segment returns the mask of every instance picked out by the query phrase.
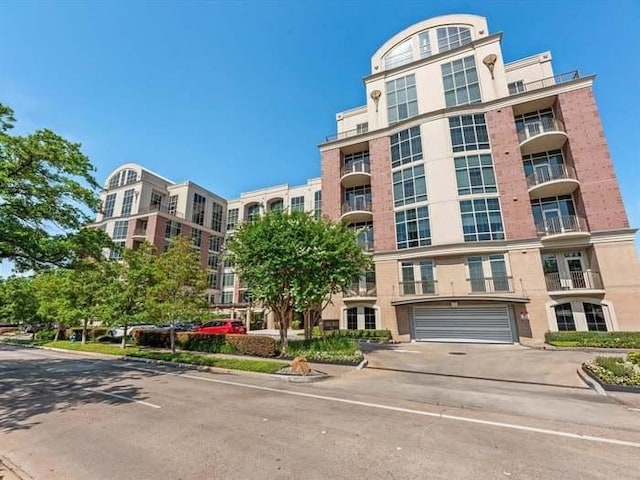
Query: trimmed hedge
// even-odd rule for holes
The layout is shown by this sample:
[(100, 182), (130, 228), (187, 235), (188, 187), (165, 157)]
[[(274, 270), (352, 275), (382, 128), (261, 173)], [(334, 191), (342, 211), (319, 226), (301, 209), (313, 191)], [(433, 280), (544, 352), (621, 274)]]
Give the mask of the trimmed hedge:
[(362, 330), (334, 330), (326, 332), (324, 336), (331, 337), (343, 337), (357, 339), (378, 339), (387, 341), (392, 339), (392, 333), (388, 330), (382, 330), (364, 329)]
[(640, 348), (640, 332), (588, 332), (564, 331), (562, 332), (547, 332), (545, 335), (545, 340), (548, 344), (561, 347), (587, 347), (610, 348)]
[[(235, 334), (208, 334), (189, 332), (177, 332), (176, 337), (176, 347), (183, 350), (213, 353), (225, 353), (229, 354), (236, 353), (264, 357), (276, 357), (276, 341), (270, 337)], [(141, 330), (133, 337), (137, 345), (154, 348), (170, 348), (170, 333), (165, 331)]]

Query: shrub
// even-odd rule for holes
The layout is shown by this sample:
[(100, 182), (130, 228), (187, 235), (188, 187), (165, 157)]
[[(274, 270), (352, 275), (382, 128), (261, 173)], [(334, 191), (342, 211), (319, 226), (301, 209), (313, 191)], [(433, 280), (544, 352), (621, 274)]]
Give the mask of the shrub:
[(312, 327), (312, 337), (321, 337), (323, 336), (323, 332), (320, 326), (314, 326), (316, 327)]
[(310, 361), (345, 362), (352, 363), (356, 363), (362, 360), (363, 356), (356, 343), (353, 339), (342, 336), (337, 336), (333, 335), (309, 340), (295, 341), (289, 341), (286, 356), (289, 357), (304, 356)]
[(296, 320), (291, 321), (291, 323), (290, 328), (295, 330), (301, 328), (302, 323), (301, 321), (296, 319)]
[(51, 341), (55, 338), (55, 331), (53, 330), (41, 330), (36, 332), (35, 337), (36, 340)]
[(586, 368), (598, 377), (601, 381), (605, 383), (617, 385), (640, 386), (640, 365), (634, 361), (638, 358), (638, 352), (633, 352), (625, 358), (619, 357), (598, 357), (594, 360), (586, 363)]
[(225, 336), (227, 342), (235, 347), (239, 353), (247, 355), (252, 355), (266, 358), (275, 356), (277, 352), (276, 346), (276, 342), (273, 338), (265, 336), (244, 335), (238, 334), (230, 334)]
[(595, 358), (594, 363), (599, 366), (603, 368), (608, 370), (617, 376), (625, 376), (629, 373), (629, 369), (626, 366), (624, 362), (624, 358), (620, 357), (599, 357), (601, 356)]
[[(208, 334), (184, 332), (181, 332), (176, 334), (177, 345), (182, 349), (192, 351), (196, 351), (214, 353), (220, 352), (225, 342), (225, 334)], [(165, 334), (169, 337), (169, 332)]]
[(634, 352), (630, 352), (628, 355), (628, 360), (633, 363), (637, 365), (640, 365), (640, 351), (636, 351)]
[(100, 343), (108, 343), (119, 344), (122, 342), (122, 338), (115, 337), (108, 335), (103, 335), (96, 338), (96, 341)]
[(619, 348), (640, 348), (640, 332), (582, 332), (570, 331), (568, 332), (547, 332), (545, 335), (545, 340), (548, 344), (560, 346), (579, 347)]
[[(93, 340), (99, 337), (107, 334), (107, 328), (87, 328), (87, 339)], [(74, 327), (68, 328), (64, 331), (64, 338), (70, 338), (71, 335), (75, 333), (76, 341), (82, 338), (82, 327)]]
[(391, 332), (388, 330), (381, 330), (366, 329), (362, 330), (335, 330), (324, 333), (327, 337), (340, 337), (360, 339), (366, 338), (369, 339), (375, 339), (379, 340), (388, 341), (392, 338)]
[(133, 338), (135, 343), (140, 346), (156, 348), (170, 348), (170, 336), (168, 332), (155, 330), (138, 329), (138, 330), (134, 332)]

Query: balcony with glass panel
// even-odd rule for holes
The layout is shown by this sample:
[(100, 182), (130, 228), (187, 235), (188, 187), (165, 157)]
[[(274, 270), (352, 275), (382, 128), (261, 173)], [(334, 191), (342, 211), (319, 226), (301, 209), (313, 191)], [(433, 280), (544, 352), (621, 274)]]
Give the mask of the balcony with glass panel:
[(557, 196), (562, 195), (569, 195), (577, 189), (580, 183), (577, 179), (575, 169), (571, 166), (562, 164), (553, 165), (549, 164), (539, 165), (534, 167), (533, 172), (526, 177), (529, 195), (532, 199)]
[(370, 185), (362, 185), (355, 187), (351, 187), (344, 190), (343, 202), (341, 210), (341, 220), (350, 223), (366, 222), (372, 220), (372, 212), (371, 189)]
[(539, 116), (529, 117), (525, 116), (524, 119), (516, 122), (517, 133), (522, 155), (553, 150), (561, 149), (568, 139), (563, 123), (551, 116), (541, 115)]
[(371, 176), (369, 156), (369, 151), (350, 154), (344, 156), (343, 164), (341, 170), (341, 182), (343, 187), (346, 188), (355, 187), (359, 185), (368, 185), (371, 181)]

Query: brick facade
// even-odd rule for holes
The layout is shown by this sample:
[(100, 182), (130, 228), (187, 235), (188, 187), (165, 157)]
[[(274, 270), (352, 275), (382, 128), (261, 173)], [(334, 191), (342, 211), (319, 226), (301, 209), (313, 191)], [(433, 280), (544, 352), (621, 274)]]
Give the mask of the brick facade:
[(395, 229), (395, 221), (393, 207), (390, 149), (389, 136), (372, 139), (369, 143), (369, 148), (371, 167), (371, 182), (374, 237), (374, 245), (376, 251), (396, 250)]
[(500, 196), (501, 207), (506, 239), (510, 240), (536, 238), (536, 229), (531, 207), (515, 123), (513, 110), (510, 106), (487, 112), (486, 116), (498, 189)]
[(580, 183), (580, 189), (581, 205), (577, 208), (582, 209), (592, 232), (628, 228), (629, 224), (623, 203), (594, 96), (591, 86), (558, 94), (554, 112), (558, 119), (562, 121), (569, 139), (565, 148), (568, 161), (573, 163)]
[(342, 190), (340, 181), (341, 177), (340, 172), (342, 159), (341, 158), (341, 153), (339, 148), (335, 148), (321, 153), (322, 196), (322, 214), (335, 220), (339, 219), (341, 214)]

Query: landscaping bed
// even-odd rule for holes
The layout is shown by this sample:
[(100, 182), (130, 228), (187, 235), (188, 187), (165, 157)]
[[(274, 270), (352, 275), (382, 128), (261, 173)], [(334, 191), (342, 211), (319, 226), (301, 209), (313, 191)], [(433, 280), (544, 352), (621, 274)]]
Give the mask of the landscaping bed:
[(288, 342), (288, 349), (283, 358), (294, 358), (300, 356), (305, 357), (309, 362), (338, 364), (347, 365), (357, 365), (364, 359), (364, 355), (360, 350), (358, 344), (353, 339), (336, 336), (328, 336), (309, 340), (297, 340)]
[(46, 347), (58, 348), (67, 350), (106, 354), (120, 356), (129, 355), (140, 350), (135, 346), (128, 346), (124, 349), (117, 345), (100, 343), (87, 343), (83, 344), (80, 342), (72, 342), (64, 340), (66, 341), (48, 342), (39, 345)]
[(605, 390), (620, 391), (627, 391), (640, 393), (640, 352), (631, 352), (625, 357), (597, 357), (593, 360), (583, 364), (583, 370), (593, 378), (599, 382)]
[(640, 332), (579, 332), (569, 331), (567, 332), (547, 332), (545, 335), (545, 340), (547, 344), (557, 347), (575, 347), (600, 348), (640, 349)]
[(288, 365), (286, 363), (270, 360), (237, 359), (231, 358), (227, 359), (188, 352), (177, 352), (174, 354), (169, 352), (145, 351), (139, 350), (127, 355), (128, 357), (141, 358), (183, 364), (214, 367), (228, 369), (273, 374), (277, 372)]

